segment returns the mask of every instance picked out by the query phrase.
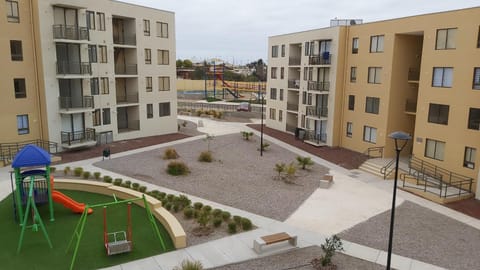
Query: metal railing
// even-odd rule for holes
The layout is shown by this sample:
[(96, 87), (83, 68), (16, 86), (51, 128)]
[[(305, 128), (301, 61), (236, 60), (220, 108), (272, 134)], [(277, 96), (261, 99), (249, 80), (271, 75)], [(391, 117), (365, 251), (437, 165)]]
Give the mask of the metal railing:
[(61, 143), (69, 145), (82, 143), (90, 141), (95, 141), (96, 139), (95, 133), (95, 129), (91, 128), (86, 128), (85, 130), (73, 132), (61, 132)]
[(288, 88), (299, 89), (300, 87), (300, 80), (288, 80)]
[(296, 66), (301, 65), (301, 58), (297, 58), (294, 57), (290, 58), (289, 59), (289, 65), (292, 65), (290, 66), (294, 65)]
[[(177, 109), (180, 110), (199, 110), (206, 111), (210, 110), (231, 111), (237, 111), (237, 109), (239, 105), (237, 104), (228, 104), (208, 103), (186, 102), (178, 102), (177, 105)], [(260, 113), (261, 113), (261, 105), (259, 104), (251, 104), (250, 106), (251, 112)], [(264, 106), (264, 114), (266, 110), (266, 106)]]
[(118, 132), (123, 133), (121, 132), (126, 132), (134, 130), (140, 130), (140, 120), (130, 120), (126, 123), (124, 122), (118, 123), (119, 129), (118, 127)]
[(367, 148), (367, 150), (363, 153), (366, 154), (368, 158), (383, 158), (384, 146), (381, 146), (377, 147), (371, 147)]
[(309, 64), (312, 65), (327, 65), (331, 64), (331, 55), (329, 52), (325, 52), (320, 55), (314, 55), (309, 57)]
[(330, 85), (330, 83), (328, 82), (308, 81), (308, 83), (307, 90), (322, 91), (329, 91)]
[(139, 96), (137, 92), (136, 94), (126, 95), (116, 95), (116, 99), (117, 103), (138, 103), (139, 101)]
[(87, 108), (94, 108), (94, 101), (93, 96), (82, 96), (81, 98), (63, 97), (59, 97), (59, 103), (60, 109), (66, 109)]
[(291, 125), (287, 124), (286, 126), (286, 130), (287, 132), (291, 132), (294, 133), (297, 128), (297, 126), (295, 125)]
[(89, 40), (89, 31), (87, 27), (82, 27), (71, 25), (53, 25), (53, 35), (54, 39), (58, 39), (79, 40)]
[(21, 142), (13, 143), (0, 143), (0, 160), (5, 162), (9, 162), (13, 160), (18, 152), (25, 146), (30, 144), (35, 145), (42, 148), (46, 151), (51, 154), (58, 152), (58, 148), (57, 143), (38, 139), (36, 140), (30, 140)]
[(298, 111), (299, 106), (298, 104), (288, 103), (287, 104), (287, 110), (292, 111)]
[(120, 36), (114, 35), (113, 38), (113, 42), (114, 44), (127, 45), (136, 45), (136, 36), (134, 35), (128, 35)]
[(408, 81), (419, 81), (420, 75), (420, 73), (418, 69), (414, 68), (409, 68), (408, 73)]
[(396, 159), (391, 159), (386, 165), (381, 168), (380, 173), (384, 176), (384, 180), (395, 170), (395, 166), (393, 166), (395, 163)]
[(414, 100), (407, 99), (405, 105), (405, 111), (408, 112), (412, 113), (416, 113), (417, 106), (417, 102), (418, 101)]
[(306, 109), (306, 114), (307, 116), (311, 116), (319, 118), (324, 117), (328, 117), (328, 107), (321, 107), (311, 106), (307, 106)]
[(82, 62), (62, 61), (58, 61), (57, 64), (57, 74), (74, 74), (78, 75), (83, 74), (92, 74), (91, 65), (89, 62)]
[(137, 75), (137, 64), (127, 64), (123, 65), (115, 65), (115, 74), (126, 75)]
[(305, 139), (305, 140), (318, 144), (322, 143), (326, 143), (327, 139), (327, 134), (325, 133), (321, 133), (319, 134), (314, 131), (314, 130), (306, 130)]

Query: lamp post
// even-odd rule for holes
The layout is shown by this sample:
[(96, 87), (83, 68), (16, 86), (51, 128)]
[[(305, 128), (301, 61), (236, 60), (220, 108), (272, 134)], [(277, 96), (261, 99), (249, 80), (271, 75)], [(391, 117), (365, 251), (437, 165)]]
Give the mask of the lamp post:
[[(259, 91), (259, 92), (261, 95), (261, 131), (260, 148), (260, 156), (263, 156), (263, 123), (264, 105), (264, 97), (263, 92)], [(259, 90), (260, 88), (260, 83), (258, 86)]]
[(406, 145), (409, 140), (412, 139), (410, 135), (404, 132), (400, 131), (395, 131), (388, 136), (393, 139), (394, 139), (395, 143), (396, 158), (395, 171), (395, 175), (393, 189), (393, 194), (391, 214), (388, 250), (387, 265), (385, 269), (390, 270), (392, 249), (393, 236), (395, 209), (396, 194), (398, 174), (399, 163), (399, 159), (400, 153)]

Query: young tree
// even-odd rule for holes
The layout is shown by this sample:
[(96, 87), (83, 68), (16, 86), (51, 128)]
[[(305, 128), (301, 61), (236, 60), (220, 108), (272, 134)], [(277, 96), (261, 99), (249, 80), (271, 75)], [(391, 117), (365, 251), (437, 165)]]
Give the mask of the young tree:
[(305, 170), (307, 166), (315, 165), (314, 164), (314, 163), (311, 159), (310, 157), (305, 157), (297, 156), (297, 158), (296, 158), (298, 162), (302, 169), (303, 170)]

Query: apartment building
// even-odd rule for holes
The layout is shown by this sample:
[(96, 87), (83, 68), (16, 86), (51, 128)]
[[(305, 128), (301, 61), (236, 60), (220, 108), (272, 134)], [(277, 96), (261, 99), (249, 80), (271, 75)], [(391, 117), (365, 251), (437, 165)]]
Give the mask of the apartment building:
[(57, 143), (60, 149), (72, 149), (120, 140), (177, 132), (176, 114), (175, 71), (175, 34), (174, 13), (110, 0), (88, 1), (63, 0), (59, 1), (44, 0), (18, 1), (7, 0), (0, 10), (6, 15), (1, 21), (2, 27), (1, 58), (8, 67), (0, 76), (9, 83), (10, 92), (2, 101), (2, 122), (7, 129), (1, 131), (1, 143), (14, 143), (32, 139), (39, 139)]
[[(373, 147), (381, 148), (385, 157), (394, 157), (394, 141), (387, 136), (391, 133), (399, 130), (412, 134), (412, 139), (401, 154), (410, 155), (459, 177), (474, 179), (473, 189), (480, 199), (480, 185), (475, 184), (480, 180), (479, 169), (480, 157), (478, 153), (480, 143), (480, 8), (473, 8), (346, 26), (345, 40), (339, 40), (336, 44), (347, 44), (339, 53), (344, 55), (344, 62), (335, 64), (341, 69), (342, 76), (337, 76), (337, 91), (341, 97), (336, 106), (341, 107), (339, 114), (333, 117), (341, 122), (340, 134), (334, 132), (333, 136), (339, 138), (336, 145), (359, 152), (364, 152)], [(267, 111), (278, 108), (278, 102), (268, 100)], [(270, 50), (277, 45), (276, 37), (270, 37), (269, 44)], [(267, 120), (268, 126), (282, 130), (282, 126)], [(276, 59), (269, 55), (269, 65), (275, 67)], [(297, 127), (304, 127), (299, 120)], [(269, 84), (269, 90), (275, 81)], [(292, 132), (292, 128), (286, 130)]]

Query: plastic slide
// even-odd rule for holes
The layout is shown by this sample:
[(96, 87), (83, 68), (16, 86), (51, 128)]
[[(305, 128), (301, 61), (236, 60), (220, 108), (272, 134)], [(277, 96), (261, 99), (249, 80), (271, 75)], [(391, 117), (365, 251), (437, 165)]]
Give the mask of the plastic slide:
[[(52, 193), (52, 197), (53, 201), (54, 201), (61, 204), (66, 208), (67, 208), (73, 211), (71, 212), (78, 213), (83, 213), (84, 209), (85, 209), (85, 205), (84, 203), (80, 203), (67, 196), (59, 191), (53, 190)], [(90, 214), (94, 211), (92, 209), (88, 209), (88, 214)]]

